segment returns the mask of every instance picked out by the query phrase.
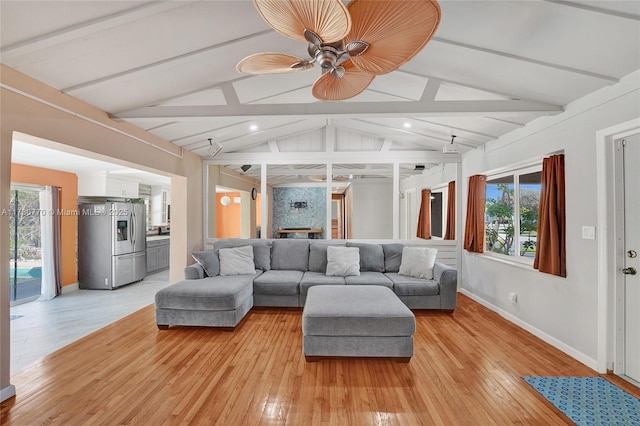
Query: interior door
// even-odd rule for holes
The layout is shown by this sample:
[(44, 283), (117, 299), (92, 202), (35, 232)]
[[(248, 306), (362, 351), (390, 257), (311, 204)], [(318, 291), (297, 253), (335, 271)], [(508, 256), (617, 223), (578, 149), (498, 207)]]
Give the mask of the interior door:
[(622, 272), (624, 277), (624, 375), (640, 383), (640, 247), (640, 133), (626, 138), (623, 143), (624, 179), (624, 240), (624, 268)]

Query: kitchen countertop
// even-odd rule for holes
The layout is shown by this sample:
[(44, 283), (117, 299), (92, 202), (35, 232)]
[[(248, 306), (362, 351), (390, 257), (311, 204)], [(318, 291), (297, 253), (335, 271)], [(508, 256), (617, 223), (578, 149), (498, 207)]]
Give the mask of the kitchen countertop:
[(147, 242), (151, 241), (168, 240), (170, 239), (170, 235), (152, 235), (146, 237)]

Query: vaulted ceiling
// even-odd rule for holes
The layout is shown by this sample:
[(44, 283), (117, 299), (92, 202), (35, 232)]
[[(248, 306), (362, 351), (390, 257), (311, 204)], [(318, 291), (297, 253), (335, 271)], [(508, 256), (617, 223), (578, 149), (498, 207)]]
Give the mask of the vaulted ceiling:
[[(319, 68), (287, 75), (247, 76), (236, 72), (236, 63), (251, 53), (274, 51), (305, 57), (306, 45), (278, 34), (263, 21), (251, 1), (1, 1), (0, 59), (3, 63), (110, 113), (116, 119), (126, 120), (208, 159), (211, 139), (223, 146), (214, 161), (238, 169), (243, 164), (269, 163), (274, 176), (317, 174), (327, 160), (345, 164), (334, 168), (334, 174), (382, 175), (390, 171), (379, 159), (399, 159), (411, 163), (436, 164), (443, 160), (442, 147), (450, 142), (453, 134), (459, 152), (474, 149), (541, 116), (560, 113), (568, 103), (619, 80), (640, 67), (640, 1), (482, 1), (441, 0), (442, 20), (435, 36), (417, 56), (398, 70), (376, 78), (366, 91), (346, 102), (319, 102), (311, 94), (311, 87), (320, 74)], [(412, 172), (412, 164), (400, 170), (406, 175)], [(247, 172), (260, 174), (258, 167)]]

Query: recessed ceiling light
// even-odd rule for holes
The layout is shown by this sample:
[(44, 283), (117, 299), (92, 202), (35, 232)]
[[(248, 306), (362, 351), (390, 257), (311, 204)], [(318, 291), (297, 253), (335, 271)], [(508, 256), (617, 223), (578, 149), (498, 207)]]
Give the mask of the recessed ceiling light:
[(404, 123), (404, 128), (411, 128), (411, 123), (407, 122)]
[(252, 131), (256, 131), (258, 128), (259, 127), (255, 124), (253, 124), (250, 126), (250, 130)]

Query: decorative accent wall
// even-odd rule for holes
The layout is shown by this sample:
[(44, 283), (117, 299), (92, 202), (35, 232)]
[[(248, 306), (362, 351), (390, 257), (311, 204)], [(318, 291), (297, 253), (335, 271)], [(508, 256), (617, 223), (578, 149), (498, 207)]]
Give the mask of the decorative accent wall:
[[(273, 190), (273, 219), (272, 219), (274, 235), (272, 237), (277, 238), (275, 231), (280, 228), (323, 228), (323, 233), (318, 235), (318, 238), (325, 238), (326, 216), (326, 188), (322, 187), (275, 187)], [(290, 234), (290, 238), (306, 238), (308, 234)], [(305, 205), (296, 203), (306, 203), (306, 207), (300, 208), (295, 208), (291, 205)]]

